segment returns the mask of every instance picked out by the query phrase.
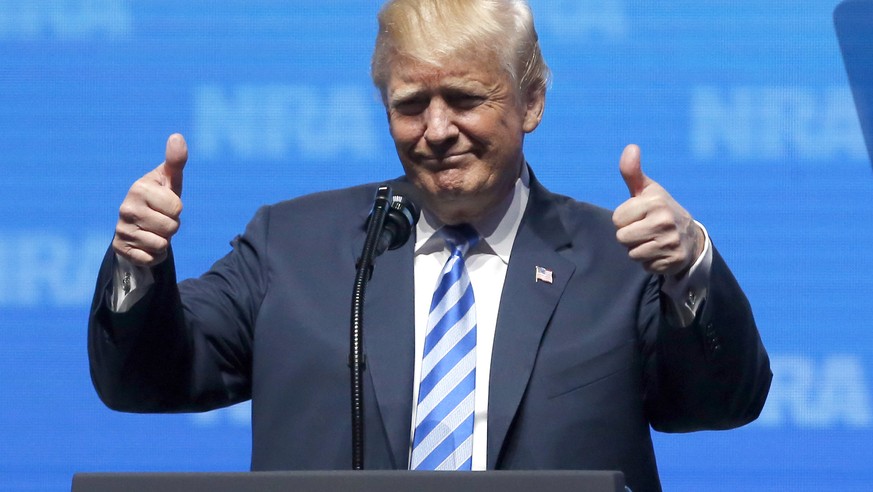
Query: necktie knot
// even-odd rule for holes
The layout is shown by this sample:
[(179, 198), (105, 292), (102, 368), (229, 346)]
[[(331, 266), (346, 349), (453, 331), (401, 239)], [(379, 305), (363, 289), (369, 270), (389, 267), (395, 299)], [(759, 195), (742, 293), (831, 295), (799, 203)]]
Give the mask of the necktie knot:
[(457, 254), (462, 257), (466, 256), (467, 252), (478, 244), (480, 237), (478, 233), (473, 227), (468, 224), (461, 224), (452, 226), (445, 226), (441, 229), (441, 233), (452, 252), (453, 255)]

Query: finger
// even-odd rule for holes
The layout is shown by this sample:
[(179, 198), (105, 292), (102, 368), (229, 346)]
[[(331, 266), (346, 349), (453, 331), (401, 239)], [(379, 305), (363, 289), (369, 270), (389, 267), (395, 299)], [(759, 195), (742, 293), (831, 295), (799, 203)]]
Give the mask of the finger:
[(673, 269), (672, 263), (670, 263), (669, 259), (663, 258), (647, 261), (642, 262), (643, 267), (647, 272), (659, 275), (668, 275), (672, 274)]
[(646, 271), (656, 274), (673, 274), (681, 270), (683, 264), (681, 258), (674, 252), (664, 250), (654, 241), (648, 241), (628, 250), (628, 256), (633, 260), (640, 263)]
[(645, 200), (638, 198), (631, 198), (618, 206), (614, 212), (612, 217), (614, 225), (618, 228), (625, 227), (635, 222), (642, 220), (647, 216), (648, 210)]
[(644, 241), (628, 249), (628, 256), (633, 260), (644, 264), (663, 259), (664, 255), (662, 251), (655, 241)]
[(645, 270), (651, 273), (661, 275), (676, 275), (683, 271), (684, 268), (681, 262), (671, 257), (665, 257), (647, 261), (643, 261), (642, 264)]
[(134, 249), (130, 249), (126, 252), (122, 252), (117, 249), (114, 251), (119, 254), (135, 265), (145, 267), (149, 267), (157, 265), (163, 262), (167, 257), (167, 252), (165, 251), (162, 253), (154, 255), (141, 250)]
[(120, 210), (126, 216), (131, 217), (130, 221), (134, 222), (136, 218), (144, 216), (147, 212), (139, 209), (150, 209), (176, 219), (180, 216), (182, 209), (182, 201), (172, 190), (156, 182), (152, 177), (157, 175), (153, 172), (134, 183), (131, 187), (121, 206)]
[(131, 230), (144, 230), (158, 235), (169, 240), (178, 230), (180, 225), (179, 219), (172, 218), (148, 208), (142, 208), (136, 209), (123, 206), (120, 210), (119, 215), (119, 223), (130, 226)]
[(133, 263), (140, 266), (153, 266), (165, 260), (167, 256), (167, 247), (159, 248), (160, 238), (155, 237), (151, 240), (145, 237), (141, 230), (136, 236), (129, 236), (117, 230), (115, 237), (112, 244), (114, 252), (126, 258)]
[(653, 241), (644, 242), (634, 247), (628, 249), (628, 256), (633, 260), (642, 264), (643, 268), (647, 271), (656, 274), (667, 274), (671, 275), (682, 271), (685, 266), (684, 258), (679, 251), (664, 249), (662, 245), (653, 240)]
[(145, 202), (149, 209), (164, 215), (172, 219), (176, 220), (180, 217), (183, 207), (181, 199), (174, 193), (165, 188), (159, 188), (158, 190), (145, 196)]
[(122, 244), (131, 249), (137, 249), (153, 255), (166, 251), (170, 244), (168, 239), (157, 234), (137, 228), (128, 224), (120, 224), (116, 231), (116, 238)]
[(641, 166), (641, 152), (639, 147), (633, 144), (626, 146), (621, 156), (619, 165), (621, 174), (632, 198), (639, 196), (651, 181), (642, 171)]
[(187, 143), (182, 135), (178, 133), (174, 133), (167, 139), (165, 154), (165, 160), (161, 167), (161, 171), (166, 179), (166, 183), (178, 197), (181, 197), (183, 176), (183, 170), (187, 161), (188, 155)]
[(654, 232), (642, 221), (638, 221), (617, 229), (616, 234), (616, 238), (620, 244), (626, 247), (631, 248), (653, 240), (654, 238)]

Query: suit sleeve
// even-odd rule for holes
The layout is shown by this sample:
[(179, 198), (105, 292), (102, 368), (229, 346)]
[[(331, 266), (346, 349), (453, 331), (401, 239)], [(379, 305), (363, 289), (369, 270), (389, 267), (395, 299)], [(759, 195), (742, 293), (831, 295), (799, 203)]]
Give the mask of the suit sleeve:
[(232, 250), (201, 277), (177, 283), (172, 250), (165, 262), (152, 269), (156, 281), (147, 294), (126, 313), (114, 313), (109, 308), (111, 282), (115, 259), (111, 249), (107, 252), (100, 270), (89, 319), (88, 346), (92, 382), (102, 401), (115, 410), (135, 412), (166, 412), (203, 411), (244, 401), (251, 396), (251, 365), (254, 322), (268, 283), (266, 268), (262, 261), (266, 254), (269, 207), (260, 210), (242, 235), (231, 241)]
[(768, 356), (760, 338), (748, 300), (720, 255), (714, 250), (709, 294), (690, 327), (672, 326), (661, 313), (662, 296), (656, 279), (650, 283), (640, 312), (646, 377), (645, 398), (647, 412), (653, 429), (665, 432), (685, 432), (708, 429), (713, 430), (739, 427), (756, 419), (764, 406), (772, 377)]

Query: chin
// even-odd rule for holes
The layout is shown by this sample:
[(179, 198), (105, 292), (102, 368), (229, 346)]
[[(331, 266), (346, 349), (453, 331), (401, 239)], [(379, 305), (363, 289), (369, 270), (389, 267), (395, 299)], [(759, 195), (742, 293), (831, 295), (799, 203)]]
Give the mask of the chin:
[(471, 182), (469, 174), (456, 169), (452, 169), (443, 172), (422, 176), (415, 180), (417, 188), (421, 190), (427, 208), (446, 224), (455, 224), (468, 222), (477, 218), (483, 214), (488, 204), (487, 196), (493, 194), (494, 190), (489, 189), (487, 183)]
[(428, 201), (432, 203), (441, 202), (445, 203), (449, 202), (464, 201), (476, 194), (475, 190), (470, 190), (468, 186), (462, 181), (455, 179), (442, 179), (439, 177), (432, 176), (418, 182), (417, 187), (428, 197)]
[(427, 201), (428, 209), (444, 223), (450, 225), (475, 221), (478, 218), (485, 212), (487, 207), (483, 203), (480, 197), (474, 193), (465, 193), (460, 190), (452, 190), (451, 192), (447, 192), (435, 195), (429, 195)]
[(471, 178), (464, 172), (457, 169), (448, 169), (443, 171), (435, 173), (426, 178), (433, 188), (435, 192), (444, 193), (457, 194), (470, 193), (472, 187), (469, 182)]

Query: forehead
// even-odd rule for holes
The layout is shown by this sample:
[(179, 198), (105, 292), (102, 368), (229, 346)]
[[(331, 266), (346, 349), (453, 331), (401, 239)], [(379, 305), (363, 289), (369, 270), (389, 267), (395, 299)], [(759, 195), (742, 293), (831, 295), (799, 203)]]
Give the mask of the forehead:
[(474, 89), (478, 87), (488, 89), (510, 84), (509, 75), (502, 69), (494, 56), (472, 55), (461, 55), (459, 56), (445, 57), (437, 63), (429, 63), (408, 57), (398, 57), (390, 64), (390, 74), (387, 87), (389, 95), (399, 96), (403, 93), (432, 89), (450, 89), (454, 88), (463, 89), (467, 88)]

